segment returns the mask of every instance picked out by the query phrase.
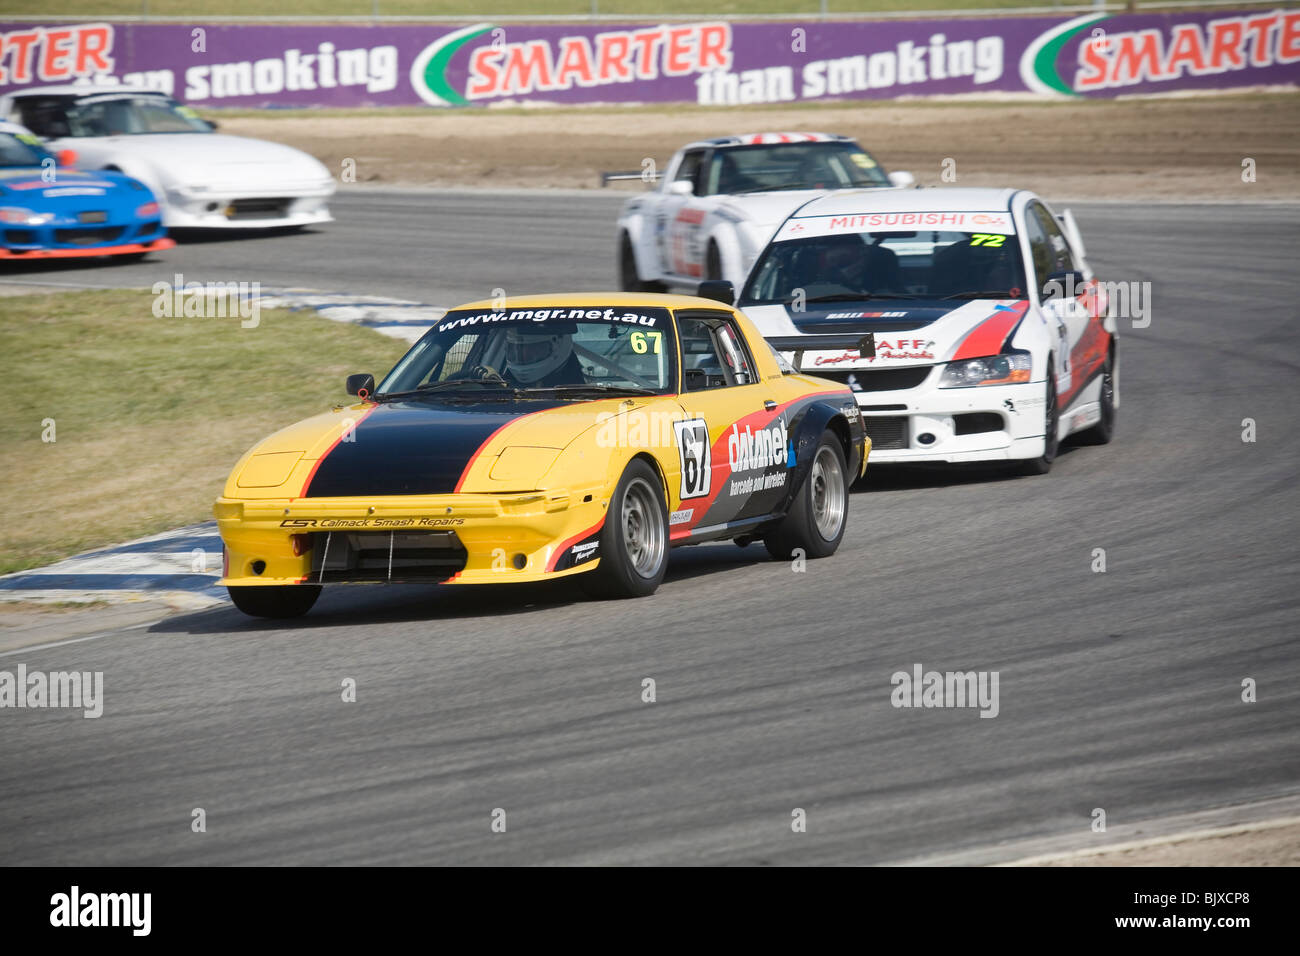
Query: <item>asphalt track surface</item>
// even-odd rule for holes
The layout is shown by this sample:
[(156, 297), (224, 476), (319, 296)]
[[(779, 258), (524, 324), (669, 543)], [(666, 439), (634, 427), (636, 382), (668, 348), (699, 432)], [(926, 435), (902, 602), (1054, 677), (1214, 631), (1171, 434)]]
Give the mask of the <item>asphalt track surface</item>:
[[(871, 863), (910, 860), (1033, 837), (1066, 836), (1087, 847), (1094, 807), (1114, 826), (1300, 792), (1300, 649), (1296, 641), (1300, 371), (1295, 255), (1300, 246), (1300, 207), (1075, 205), (1094, 263), (1105, 277), (1151, 281), (1155, 305), (1148, 329), (1123, 328), (1120, 427), (1111, 446), (1066, 448), (1049, 477), (1012, 479), (984, 472), (874, 470), (853, 496), (848, 534), (839, 554), (796, 573), (755, 546), (709, 545), (675, 552), (666, 584), (650, 600), (590, 603), (571, 585), (488, 590), (408, 588), (329, 591), (309, 617), (286, 625), (259, 623), (226, 608), (174, 616), (146, 628), (0, 657), (0, 668), (104, 671), (105, 715), (29, 710), (0, 712), (0, 858), (5, 864), (542, 863)], [(309, 235), (185, 244), (161, 264), (36, 269), (40, 282), (147, 284), (182, 270), (188, 280), (232, 279), (417, 299), (443, 305), (491, 293), (598, 288), (611, 284), (613, 198), (364, 194), (342, 196), (336, 224)], [(919, 663), (927, 669), (999, 671), (1000, 713), (892, 708), (890, 675)], [(807, 810), (808, 832), (791, 832), (792, 809)], [(191, 833), (191, 810), (206, 810), (207, 833)], [(1242, 679), (1257, 681), (1258, 702), (1241, 702)], [(356, 679), (357, 703), (340, 701), (343, 679)], [(642, 679), (656, 680), (657, 703), (642, 703)], [(507, 833), (490, 831), (493, 809), (506, 810)], [(1257, 442), (1240, 440), (1246, 417), (1257, 421)], [(1105, 548), (1107, 572), (1093, 573), (1094, 549)]]

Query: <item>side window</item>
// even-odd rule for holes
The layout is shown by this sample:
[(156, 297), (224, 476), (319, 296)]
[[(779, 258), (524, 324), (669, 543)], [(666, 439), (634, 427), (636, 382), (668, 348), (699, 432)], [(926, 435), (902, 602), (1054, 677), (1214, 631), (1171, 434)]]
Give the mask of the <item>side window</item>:
[(1032, 203), (1033, 211), (1045, 234), (1052, 267), (1050, 272), (1066, 272), (1076, 270), (1076, 266), (1066, 238), (1059, 224), (1047, 209), (1040, 203)]
[(1031, 208), (1024, 217), (1026, 237), (1029, 244), (1036, 287), (1041, 289), (1047, 277), (1053, 270), (1053, 257), (1050, 252), (1047, 237), (1037, 216)]
[(683, 391), (698, 391), (755, 383), (757, 379), (740, 335), (733, 321), (726, 318), (678, 317), (678, 329), (682, 350)]
[(765, 342), (783, 375), (790, 374), (795, 374), (797, 371), (791, 363), (786, 358), (784, 354), (779, 351), (769, 342)]
[(52, 139), (71, 135), (69, 124), (62, 106), (56, 102), (42, 101), (35, 98), (21, 98), (17, 104), (18, 121), (39, 136)]
[(674, 177), (674, 181), (688, 181), (698, 188), (699, 174), (704, 154), (704, 150), (695, 150), (684, 155)]
[(747, 356), (738, 331), (733, 322), (726, 321), (719, 324), (714, 334), (722, 351), (724, 375), (731, 380), (727, 384), (736, 385), (752, 384), (757, 380)]

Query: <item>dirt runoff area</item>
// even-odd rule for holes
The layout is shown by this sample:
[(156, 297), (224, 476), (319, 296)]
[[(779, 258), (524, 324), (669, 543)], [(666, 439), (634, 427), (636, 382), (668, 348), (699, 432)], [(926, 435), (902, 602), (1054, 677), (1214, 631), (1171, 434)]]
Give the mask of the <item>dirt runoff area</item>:
[(955, 175), (956, 185), (1014, 185), (1057, 198), (1268, 200), (1300, 199), (1300, 95), (1294, 92), (1047, 103), (1027, 100), (864, 103), (751, 108), (623, 107), (444, 110), (307, 111), (214, 115), (224, 132), (286, 142), (318, 157), (337, 174), (353, 159), (357, 183), (459, 187), (599, 187), (601, 171), (639, 171), (648, 157), (662, 168), (677, 147), (691, 140), (741, 132), (779, 130), (823, 130), (855, 136), (889, 170), (910, 170), (925, 185), (943, 185), (945, 168)]
[(1039, 857), (1014, 862), (1010, 865), (1062, 867), (1122, 866), (1195, 867), (1214, 866), (1300, 866), (1300, 819), (1290, 818), (1122, 844), (1110, 848)]

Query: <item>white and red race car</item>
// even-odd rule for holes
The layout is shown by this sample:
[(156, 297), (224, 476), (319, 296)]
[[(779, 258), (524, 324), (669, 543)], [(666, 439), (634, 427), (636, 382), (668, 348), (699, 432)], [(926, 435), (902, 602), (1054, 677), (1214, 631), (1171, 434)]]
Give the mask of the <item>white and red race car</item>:
[(886, 173), (866, 150), (849, 138), (831, 133), (755, 133), (691, 143), (676, 152), (654, 190), (627, 200), (618, 221), (618, 264), (622, 290), (659, 292), (694, 288), (701, 279), (726, 279), (738, 288), (754, 261), (778, 227), (795, 208), (834, 189), (906, 187), (915, 183), (909, 172)]
[(799, 370), (846, 383), (854, 391), (872, 445), (872, 463), (1015, 461), (1019, 470), (1038, 475), (1049, 471), (1060, 441), (1073, 434), (1098, 444), (1110, 441), (1119, 404), (1117, 330), (1104, 286), (1095, 279), (1072, 215), (1055, 216), (1038, 196), (1020, 189), (942, 188), (901, 191), (865, 190), (833, 194), (802, 206), (782, 225), (757, 262), (737, 302), (772, 345)]

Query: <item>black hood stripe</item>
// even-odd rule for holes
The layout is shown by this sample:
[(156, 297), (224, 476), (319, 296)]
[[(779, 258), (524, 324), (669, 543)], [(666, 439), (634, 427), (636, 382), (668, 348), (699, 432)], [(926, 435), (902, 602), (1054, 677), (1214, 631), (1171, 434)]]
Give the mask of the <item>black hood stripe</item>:
[(303, 493), (303, 497), (341, 497), (450, 494), (457, 491), (470, 465), (500, 429), (521, 418), (565, 404), (561, 402), (484, 402), (445, 404), (394, 401), (379, 404), (357, 422), (350, 441), (339, 441), (321, 458)]

